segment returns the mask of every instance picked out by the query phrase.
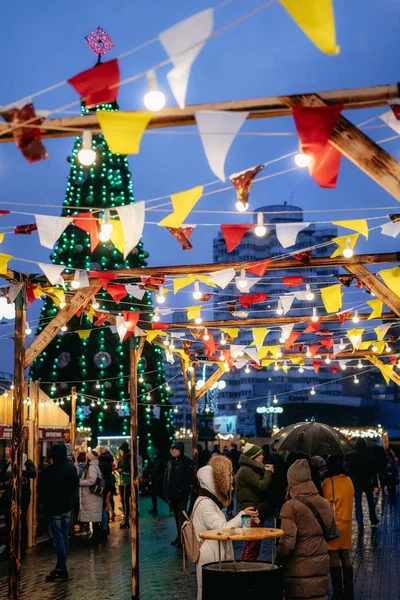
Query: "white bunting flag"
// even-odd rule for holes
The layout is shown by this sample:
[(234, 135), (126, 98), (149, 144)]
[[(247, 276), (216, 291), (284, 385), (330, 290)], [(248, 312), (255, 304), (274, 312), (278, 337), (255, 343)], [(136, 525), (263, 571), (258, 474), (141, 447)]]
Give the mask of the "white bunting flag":
[(90, 284), (89, 283), (88, 273), (86, 271), (82, 270), (80, 271), (79, 272), (79, 276), (80, 288), (84, 288), (89, 287)]
[(185, 336), (185, 332), (172, 332), (171, 335), (172, 338), (176, 338), (177, 339), (181, 338)]
[(238, 359), (240, 360), (236, 360), (234, 364), (237, 369), (240, 369), (244, 367), (249, 361), (248, 359)]
[(15, 319), (15, 304), (13, 303), (8, 303), (6, 298), (4, 296), (0, 297), (0, 321), (2, 318), (11, 319)]
[(222, 181), (226, 180), (224, 167), (226, 158), (229, 150), (238, 132), (247, 118), (249, 113), (245, 112), (211, 111), (197, 111), (195, 115), (196, 120), (205, 153), (210, 167), (214, 174)]
[[(334, 344), (332, 348), (332, 354), (334, 355), (336, 355), (343, 350), (340, 349), (342, 344)], [(344, 341), (343, 341), (343, 345), (345, 346), (349, 345)]]
[[(255, 278), (253, 278), (237, 276), (235, 279), (237, 288), (242, 294), (247, 293), (251, 290), (251, 288), (261, 280), (261, 277)], [(243, 281), (243, 279), (245, 279), (247, 283), (247, 285), (248, 286), (244, 287), (238, 283)]]
[(245, 354), (244, 350), (246, 346), (244, 345), (231, 344), (230, 347), (230, 353), (232, 357), (236, 359), (236, 358), (241, 357)]
[(307, 300), (307, 296), (308, 292), (306, 291), (297, 291), (299, 292), (294, 292), (294, 295), (297, 300), (301, 301), (305, 301)]
[(280, 326), (282, 332), (282, 336), (286, 339), (288, 339), (294, 327), (294, 323), (291, 324), (283, 325)]
[(210, 278), (212, 282), (222, 289), (225, 289), (235, 276), (235, 271), (232, 267), (218, 271), (216, 271), (210, 274)]
[(287, 294), (289, 295), (280, 296), (280, 299), (284, 315), (290, 310), (294, 300), (294, 294)]
[(294, 223), (276, 224), (276, 235), (278, 240), (284, 249), (292, 246), (296, 244), (297, 238), (298, 233), (309, 226), (310, 223), (301, 222), (299, 223)]
[(167, 77), (172, 92), (178, 104), (181, 109), (185, 108), (185, 104), (187, 89), (191, 68), (193, 63), (201, 51), (205, 43), (211, 34), (213, 29), (214, 17), (214, 9), (207, 9), (192, 16), (180, 22), (159, 35), (159, 39), (164, 48), (174, 64), (174, 68), (168, 72)]
[(145, 216), (145, 201), (141, 201), (130, 205), (121, 206), (116, 208), (119, 217), (123, 228), (124, 236), (124, 259), (126, 259), (129, 253), (136, 247), (140, 240), (143, 232)]
[(379, 118), (382, 120), (391, 128), (398, 134), (400, 134), (400, 121), (396, 119), (396, 118), (392, 110), (390, 110), (380, 115)]
[(134, 331), (134, 336), (137, 337), (146, 337), (147, 335), (147, 333), (139, 327), (137, 326), (135, 326)]
[(257, 350), (255, 347), (247, 347), (245, 350), (246, 354), (251, 358), (251, 360), (255, 362), (259, 365), (260, 365), (260, 361)]
[(43, 215), (35, 215), (36, 222), (40, 243), (41, 245), (47, 248), (52, 249), (59, 238), (72, 221), (72, 219), (65, 217), (58, 217)]
[(127, 329), (125, 325), (125, 321), (123, 316), (116, 316), (116, 329), (119, 336), (121, 343), (124, 339)]
[(137, 299), (142, 300), (146, 290), (140, 288), (138, 285), (134, 284), (127, 284), (125, 287), (128, 294), (133, 296), (133, 297)]
[(390, 221), (380, 226), (381, 228), (381, 233), (384, 235), (389, 236), (393, 238), (395, 238), (399, 235), (400, 231), (400, 220), (394, 222)]
[[(43, 263), (38, 262), (38, 265), (52, 285), (61, 285), (65, 290), (65, 284), (61, 274), (64, 271), (65, 267), (64, 265), (58, 265)], [(81, 287), (84, 287), (81, 283)], [(89, 285), (89, 283), (86, 284)]]
[(154, 407), (153, 405), (153, 417), (156, 419), (160, 419), (161, 412), (161, 408), (160, 407), (155, 405)]
[(375, 328), (374, 330), (376, 334), (378, 342), (379, 341), (383, 341), (384, 337), (390, 328), (393, 324), (394, 323), (391, 323), (387, 324), (383, 324)]
[(8, 294), (9, 300), (12, 304), (13, 303), (22, 289), (24, 285), (23, 283), (19, 283), (15, 284), (11, 284), (9, 290)]

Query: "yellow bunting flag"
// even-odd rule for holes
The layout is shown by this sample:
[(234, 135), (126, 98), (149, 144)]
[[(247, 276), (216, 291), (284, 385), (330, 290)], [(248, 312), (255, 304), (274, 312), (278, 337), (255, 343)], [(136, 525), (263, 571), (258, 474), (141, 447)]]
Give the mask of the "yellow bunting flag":
[(309, 39), (323, 52), (327, 54), (338, 54), (340, 49), (336, 44), (335, 24), (333, 6), (333, 0), (280, 0), (281, 3)]
[(374, 344), (377, 349), (375, 353), (376, 354), (382, 354), (386, 346), (386, 342), (384, 341), (378, 341), (374, 343)]
[(297, 364), (302, 365), (304, 364), (304, 359), (300, 357), (301, 358), (297, 358), (297, 357), (295, 358), (290, 358), (291, 363), (295, 365)]
[(343, 294), (341, 291), (341, 284), (336, 284), (328, 287), (320, 288), (321, 295), (324, 306), (327, 313), (335, 313), (339, 311), (342, 307), (342, 300)]
[(369, 315), (368, 320), (372, 319), (376, 319), (381, 317), (383, 308), (383, 303), (381, 300), (377, 299), (376, 300), (372, 300), (367, 302), (367, 303), (372, 309), (372, 313)]
[(85, 339), (89, 337), (91, 333), (92, 329), (87, 329), (83, 330), (75, 330), (75, 334), (76, 333), (79, 335), (80, 339)]
[(174, 294), (175, 294), (182, 289), (186, 287), (195, 281), (195, 276), (193, 275), (189, 275), (185, 277), (176, 278), (173, 280), (174, 290)]
[(183, 349), (176, 349), (172, 352), (175, 354), (177, 354), (183, 359), (185, 368), (186, 370), (190, 365), (190, 359), (186, 353)]
[(187, 316), (188, 320), (192, 320), (195, 319), (200, 316), (200, 312), (202, 307), (198, 305), (194, 305), (196, 306), (190, 306), (186, 307), (187, 312)]
[(377, 339), (379, 341), (383, 341), (384, 337), (390, 328), (393, 324), (394, 323), (390, 323), (388, 324), (384, 324), (374, 328), (374, 332), (376, 333)]
[(13, 258), (13, 256), (6, 254), (0, 254), (0, 273), (4, 274), (7, 272), (7, 268), (9, 260)]
[(276, 358), (279, 356), (277, 356), (280, 351), (281, 347), (280, 345), (275, 345), (273, 346), (262, 346), (260, 350), (259, 351), (259, 356), (260, 358), (264, 358), (268, 355), (266, 354), (270, 354), (274, 357), (272, 358)]
[(213, 281), (211, 276), (197, 275), (195, 275), (195, 279), (207, 285), (208, 286), (215, 288), (216, 286), (216, 285)]
[(347, 331), (347, 335), (352, 344), (354, 349), (356, 350), (360, 347), (362, 340), (362, 336), (364, 332), (364, 329), (352, 329), (354, 330), (349, 330)]
[(220, 328), (220, 330), (230, 337), (233, 342), (238, 336), (239, 334), (239, 328)]
[(261, 360), (261, 366), (266, 367), (267, 367), (274, 363), (275, 361), (272, 359), (265, 359)]
[(127, 154), (136, 154), (139, 152), (140, 144), (143, 134), (153, 115), (150, 111), (124, 112), (97, 111), (96, 115), (99, 121), (103, 134), (112, 153)]
[(154, 339), (158, 336), (165, 336), (166, 334), (164, 331), (160, 330), (145, 330), (146, 337), (146, 341), (150, 343), (152, 343)]
[(365, 341), (367, 342), (361, 342), (360, 347), (359, 345), (359, 350), (363, 351), (368, 350), (372, 343), (374, 342), (370, 341)]
[(125, 240), (123, 228), (121, 221), (117, 219), (111, 220), (111, 223), (113, 228), (110, 235), (110, 239), (118, 251), (122, 254), (124, 254), (124, 248)]
[(85, 311), (87, 317), (92, 324), (96, 316), (96, 313), (91, 304), (85, 309)]
[(343, 253), (347, 246), (347, 240), (349, 240), (349, 245), (348, 247), (354, 250), (354, 249), (359, 237), (359, 233), (354, 233), (356, 234), (351, 234), (347, 236), (343, 236), (337, 237), (332, 239), (332, 242), (337, 243), (338, 247), (331, 256), (331, 258), (337, 257)]
[(157, 224), (160, 226), (176, 228), (180, 227), (195, 205), (200, 198), (203, 192), (203, 186), (197, 186), (197, 187), (175, 194), (171, 195), (171, 199), (173, 208), (173, 212)]
[(387, 384), (388, 384), (390, 380), (394, 381), (397, 385), (400, 385), (400, 377), (394, 370), (394, 365), (385, 364), (381, 361), (375, 356), (368, 356), (367, 359), (374, 365), (379, 368)]
[(262, 345), (267, 334), (269, 330), (266, 328), (253, 328), (251, 329), (253, 336), (253, 341), (251, 345), (254, 345), (259, 349)]
[(336, 221), (332, 224), (335, 225), (347, 228), (357, 232), (363, 235), (367, 240), (369, 232), (368, 224), (366, 219), (355, 219), (357, 220), (352, 220)]
[(395, 294), (400, 297), (400, 267), (395, 267), (395, 268), (383, 270), (379, 271), (378, 273), (383, 280), (387, 287)]
[(40, 298), (43, 294), (51, 298), (56, 306), (59, 306), (61, 302), (65, 302), (65, 291), (60, 288), (54, 287), (43, 287), (39, 286), (33, 290), (35, 297)]
[(4, 239), (4, 234), (2, 234), (4, 233), (0, 234), (0, 243), (2, 243)]

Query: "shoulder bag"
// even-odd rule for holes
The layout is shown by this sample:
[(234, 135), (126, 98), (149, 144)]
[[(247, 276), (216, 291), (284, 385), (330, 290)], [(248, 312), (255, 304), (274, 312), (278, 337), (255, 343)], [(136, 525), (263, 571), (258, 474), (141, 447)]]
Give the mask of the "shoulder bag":
[(319, 512), (316, 508), (310, 501), (303, 497), (297, 495), (296, 499), (306, 506), (312, 513), (317, 521), (322, 531), (324, 538), (327, 542), (333, 541), (339, 537), (339, 535), (336, 524), (333, 518), (333, 523), (331, 528), (333, 532), (332, 534), (329, 533), (323, 520)]

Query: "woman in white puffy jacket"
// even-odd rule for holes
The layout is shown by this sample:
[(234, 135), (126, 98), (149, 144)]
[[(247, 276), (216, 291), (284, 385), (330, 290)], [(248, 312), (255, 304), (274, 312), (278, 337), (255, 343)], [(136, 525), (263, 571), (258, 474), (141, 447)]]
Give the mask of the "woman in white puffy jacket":
[[(198, 538), (201, 542), (200, 557), (196, 567), (197, 584), (198, 592), (197, 600), (202, 600), (202, 565), (209, 563), (219, 561), (218, 542), (211, 540), (200, 540), (199, 533), (206, 530), (237, 527), (241, 527), (241, 517), (245, 514), (255, 517), (258, 513), (249, 507), (228, 522), (222, 510), (230, 504), (232, 491), (232, 464), (229, 459), (221, 455), (217, 455), (210, 460), (208, 465), (199, 469), (197, 476), (199, 483), (199, 496), (195, 502), (192, 514), (193, 525)], [(234, 559), (233, 545), (231, 541), (222, 541), (221, 546), (221, 561), (230, 561)]]

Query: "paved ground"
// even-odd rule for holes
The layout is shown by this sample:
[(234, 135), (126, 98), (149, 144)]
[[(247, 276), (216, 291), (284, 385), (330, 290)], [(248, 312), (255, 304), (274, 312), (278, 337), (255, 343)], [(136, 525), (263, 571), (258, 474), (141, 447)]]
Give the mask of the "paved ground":
[[(35, 549), (30, 550), (23, 564), (21, 590), (23, 600), (77, 600), (81, 598), (88, 600), (131, 600), (130, 577), (130, 544), (129, 531), (121, 531), (115, 523), (108, 542), (96, 548), (86, 547), (82, 538), (77, 538), (71, 547), (69, 563), (70, 579), (68, 583), (44, 583), (45, 575), (54, 567), (54, 551), (45, 544), (41, 544)], [(398, 600), (400, 596), (399, 576), (400, 558), (400, 501), (394, 506), (379, 499), (377, 512), (382, 524), (375, 530), (366, 525), (362, 533), (355, 526), (353, 536), (356, 600)], [(187, 580), (183, 577), (181, 552), (168, 543), (175, 537), (174, 522), (165, 504), (161, 508), (160, 517), (154, 518), (148, 515), (149, 502), (145, 498), (141, 503), (140, 536), (140, 554), (141, 600), (195, 600), (195, 579), (192, 567)], [(7, 562), (0, 559), (0, 598), (6, 598), (7, 582)], [(267, 556), (269, 550), (265, 547), (263, 557)]]

